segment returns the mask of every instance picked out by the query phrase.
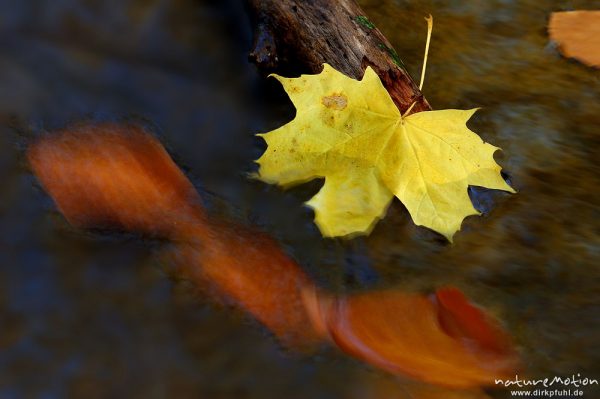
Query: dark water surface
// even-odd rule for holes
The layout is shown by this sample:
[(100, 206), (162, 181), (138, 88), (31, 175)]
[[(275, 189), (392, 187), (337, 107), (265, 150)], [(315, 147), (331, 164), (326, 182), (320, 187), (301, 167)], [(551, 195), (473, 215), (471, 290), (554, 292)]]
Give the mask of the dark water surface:
[[(251, 134), (280, 126), (293, 116), (293, 109), (277, 86), (260, 78), (246, 58), (251, 36), (242, 7), (235, 1), (149, 0), (0, 1), (0, 6), (0, 367), (0, 398), (118, 397), (137, 398), (380, 398), (378, 387), (395, 383), (387, 376), (331, 350), (312, 357), (286, 353), (267, 333), (238, 312), (216, 306), (173, 277), (153, 253), (161, 244), (128, 237), (100, 236), (70, 228), (29, 173), (20, 153), (24, 137), (83, 119), (108, 120), (127, 118), (150, 124), (177, 160), (201, 187), (212, 193), (213, 211), (256, 223), (279, 239), (320, 284), (332, 291), (352, 291), (394, 286), (422, 292), (453, 283), (504, 321), (519, 345), (529, 376), (538, 378), (577, 374), (600, 378), (598, 340), (600, 328), (600, 153), (600, 81), (598, 72), (560, 57), (548, 40), (544, 29), (551, 11), (599, 7), (597, 2), (533, 0), (443, 1), (360, 1), (372, 21), (388, 36), (414, 77), (419, 75), (425, 36), (424, 15), (434, 14), (435, 23), (424, 93), (435, 109), (483, 107), (470, 124), (484, 139), (505, 149), (498, 158), (519, 194), (490, 193), (482, 207), (490, 210), (484, 217), (467, 219), (453, 246), (414, 224), (397, 201), (369, 237), (347, 242), (320, 239), (310, 211), (300, 206), (319, 187), (315, 184), (285, 192), (245, 178), (262, 146)], [(585, 398), (600, 397), (600, 391), (587, 389)], [(508, 397), (508, 392), (496, 391), (492, 397)]]

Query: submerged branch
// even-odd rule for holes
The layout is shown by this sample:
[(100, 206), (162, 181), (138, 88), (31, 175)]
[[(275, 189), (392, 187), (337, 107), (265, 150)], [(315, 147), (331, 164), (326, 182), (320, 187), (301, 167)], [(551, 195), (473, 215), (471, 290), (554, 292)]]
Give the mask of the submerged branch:
[(337, 70), (356, 79), (361, 79), (367, 66), (371, 66), (379, 76), (398, 108), (403, 113), (415, 102), (414, 112), (430, 110), (430, 106), (415, 83), (406, 70), (399, 56), (385, 37), (366, 16), (358, 4), (353, 0), (316, 0), (310, 1), (288, 0), (246, 0), (254, 31), (254, 44), (249, 57), (264, 74), (276, 72), (281, 74), (300, 73), (320, 73), (325, 62)]

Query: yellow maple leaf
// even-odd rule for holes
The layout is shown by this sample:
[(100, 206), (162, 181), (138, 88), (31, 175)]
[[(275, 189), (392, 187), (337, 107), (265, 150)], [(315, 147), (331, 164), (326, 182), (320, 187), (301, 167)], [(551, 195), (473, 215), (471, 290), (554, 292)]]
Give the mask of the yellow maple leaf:
[(295, 119), (279, 129), (260, 135), (267, 142), (267, 149), (257, 162), (259, 166), (258, 177), (265, 182), (287, 186), (325, 177), (324, 187), (306, 204), (314, 209), (316, 222), (324, 236), (345, 236), (370, 232), (375, 223), (383, 216), (394, 195), (406, 206), (414, 222), (443, 234), (450, 242), (466, 216), (480, 214), (473, 206), (466, 190), (472, 185), (514, 192), (499, 174), (501, 169), (492, 158), (498, 148), (483, 142), (480, 137), (466, 127), (466, 123), (476, 110), (446, 110), (428, 111), (402, 116), (376, 73), (368, 66), (361, 81), (347, 77), (326, 64), (320, 74), (289, 78), (274, 75), (282, 84), (297, 110)]

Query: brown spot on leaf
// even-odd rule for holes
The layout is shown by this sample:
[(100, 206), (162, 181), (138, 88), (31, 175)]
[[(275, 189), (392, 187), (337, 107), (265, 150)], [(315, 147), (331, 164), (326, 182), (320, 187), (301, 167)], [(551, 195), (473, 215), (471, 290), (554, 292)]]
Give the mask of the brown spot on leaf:
[(335, 93), (329, 96), (324, 96), (321, 101), (323, 105), (331, 109), (338, 110), (342, 110), (346, 108), (348, 101), (346, 96), (339, 93)]

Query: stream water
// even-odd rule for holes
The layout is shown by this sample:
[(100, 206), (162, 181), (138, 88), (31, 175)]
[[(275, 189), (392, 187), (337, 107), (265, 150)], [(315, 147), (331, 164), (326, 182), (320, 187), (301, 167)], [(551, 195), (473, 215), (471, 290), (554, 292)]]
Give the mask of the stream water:
[[(451, 246), (433, 232), (415, 226), (397, 200), (370, 236), (349, 241), (323, 240), (303, 203), (319, 189), (318, 181), (286, 192), (246, 178), (263, 146), (252, 133), (268, 131), (289, 121), (295, 112), (278, 85), (262, 79), (246, 58), (252, 36), (242, 7), (237, 1), (147, 0), (58, 0), (50, 2), (24, 1), (0, 1), (0, 312), (0, 398), (324, 398), (393, 398), (397, 380), (330, 349), (311, 356), (287, 353), (266, 331), (239, 312), (214, 304), (171, 275), (156, 255), (161, 244), (130, 237), (90, 234), (70, 227), (32, 177), (21, 154), (26, 137), (82, 120), (136, 120), (152, 126), (177, 161), (204, 192), (213, 213), (256, 224), (278, 239), (323, 288), (340, 293), (390, 287), (426, 292), (443, 285), (455, 285), (502, 320), (515, 339), (524, 360), (526, 377), (538, 378), (577, 375), (600, 379), (598, 336), (600, 329), (600, 153), (600, 83), (598, 71), (561, 57), (548, 39), (545, 28), (551, 11), (598, 8), (594, 1), (524, 0), (453, 1), (449, 0), (361, 0), (365, 13), (392, 42), (413, 76), (419, 76), (426, 31), (423, 16), (434, 15), (434, 28), (424, 92), (434, 109), (483, 107), (469, 125), (485, 139), (505, 150), (497, 156), (518, 194), (488, 193), (479, 205), (487, 211), (483, 217), (468, 217)], [(600, 397), (598, 386), (584, 390), (586, 398)], [(508, 391), (489, 391), (493, 398), (509, 397)]]

